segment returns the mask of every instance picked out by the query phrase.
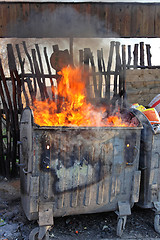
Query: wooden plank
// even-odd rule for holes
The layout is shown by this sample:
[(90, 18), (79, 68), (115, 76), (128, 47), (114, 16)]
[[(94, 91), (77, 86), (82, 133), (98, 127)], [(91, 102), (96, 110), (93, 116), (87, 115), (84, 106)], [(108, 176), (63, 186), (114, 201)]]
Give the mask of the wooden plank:
[(11, 173), (12, 177), (15, 176), (16, 176), (16, 172), (17, 168), (16, 164), (17, 152), (17, 142), (19, 139), (19, 129), (18, 114), (17, 103), (16, 98), (17, 100), (16, 91), (17, 93), (16, 89), (15, 80), (13, 73), (13, 71), (10, 71), (11, 78), (12, 82), (12, 89), (13, 95), (12, 97), (14, 109), (13, 114), (13, 124), (12, 122), (13, 126), (12, 131), (13, 138), (12, 155), (12, 164)]
[[(140, 32), (139, 25), (138, 19), (142, 20), (141, 19), (141, 17), (142, 17), (140, 13), (139, 14), (140, 11), (138, 9), (136, 4), (134, 4), (133, 6), (132, 4), (131, 15), (131, 23), (130, 27), (131, 27), (130, 33), (130, 37), (135, 37), (139, 36), (139, 30)], [(140, 14), (140, 17), (139, 15)]]
[[(17, 80), (17, 94), (18, 102), (19, 110), (22, 111), (23, 105), (22, 107), (21, 91), (21, 81), (17, 71), (16, 65), (15, 58), (13, 50), (12, 44), (7, 44), (7, 49), (8, 59), (8, 63), (10, 72), (14, 72), (16, 80)], [(8, 95), (10, 94), (6, 93), (8, 97), (10, 96)], [(9, 107), (11, 110), (11, 103)], [(7, 92), (7, 89), (6, 90)]]
[[(98, 97), (98, 91), (97, 82), (95, 74), (96, 70), (95, 71), (95, 66), (93, 54), (89, 48), (85, 48), (84, 51), (84, 58), (85, 58), (85, 54), (89, 56), (90, 64), (91, 62), (93, 80), (94, 91), (95, 97)], [(84, 61), (85, 64), (85, 59)]]
[(70, 37), (69, 42), (69, 46), (70, 52), (69, 50), (70, 58), (70, 64), (73, 66), (74, 65), (73, 60), (73, 37)]
[(15, 35), (14, 34), (18, 36), (18, 34), (19, 28), (16, 27), (17, 23), (18, 16), (21, 20), (21, 17), (19, 13), (20, 13), (20, 6), (19, 6), (16, 4), (10, 5), (9, 3), (8, 8), (8, 14), (9, 14), (8, 18), (8, 22), (7, 31), (9, 32), (9, 36)]
[(127, 104), (127, 98), (126, 83), (126, 46), (124, 45), (122, 45), (122, 66), (123, 64), (122, 73), (123, 76), (122, 81), (123, 86), (122, 95), (121, 93), (119, 94), (123, 96), (123, 107), (126, 108)]
[(131, 45), (128, 45), (128, 58), (127, 67), (129, 70), (130, 66), (132, 57), (131, 56)]
[(97, 50), (98, 65), (98, 69), (100, 74), (99, 75), (98, 90), (98, 95), (101, 99), (102, 95), (102, 52), (99, 50)]
[(140, 42), (140, 65), (143, 66), (144, 66), (144, 42)]
[(121, 27), (122, 11), (122, 5), (118, 4), (117, 3), (114, 7), (114, 17), (112, 19), (112, 31), (114, 31), (119, 37), (121, 32)]
[(151, 49), (151, 48), (150, 44), (146, 44), (147, 60), (148, 66), (152, 66), (151, 61), (151, 57), (152, 57), (150, 49)]
[(110, 105), (110, 75), (111, 75), (110, 73), (112, 64), (113, 52), (115, 44), (115, 42), (113, 41), (111, 41), (110, 46), (109, 56), (108, 60), (107, 73), (106, 85), (106, 89), (105, 94), (106, 92), (105, 96), (109, 105)]
[(138, 62), (138, 44), (135, 44), (134, 47), (133, 56), (134, 54), (134, 60), (133, 58), (134, 64), (134, 68), (137, 68)]
[(1, 5), (0, 10), (0, 24), (1, 22), (0, 27), (0, 36), (3, 36), (4, 35), (4, 31), (3, 27), (4, 29), (3, 18), (3, 8)]
[(15, 79), (13, 73), (13, 71), (10, 72), (12, 83), (12, 96), (14, 111), (13, 110), (14, 118), (14, 123), (16, 131), (17, 136), (19, 134), (19, 130), (18, 115), (17, 102), (17, 98), (16, 94), (17, 92), (16, 88)]
[[(6, 125), (7, 141), (7, 145), (6, 162), (6, 177), (9, 178), (10, 178), (10, 169), (11, 151), (11, 144), (10, 133), (13, 121), (13, 110), (11, 102), (11, 99), (9, 94), (8, 87), (6, 83), (4, 74), (1, 62), (1, 59), (0, 62), (0, 73), (4, 88), (5, 92), (5, 94), (4, 93), (1, 82), (0, 80), (0, 89), (1, 97), (3, 105), (5, 111), (6, 121)], [(6, 93), (8, 105), (8, 107), (5, 99), (5, 95)]]
[[(20, 45), (16, 44), (16, 48), (19, 61), (21, 69), (22, 74), (24, 74), (24, 61), (22, 61), (21, 53), (20, 52), (19, 46)], [(24, 83), (24, 79), (22, 76), (21, 80), (22, 88), (26, 103), (27, 108), (29, 105), (29, 99), (27, 94), (26, 91)]]
[(26, 80), (25, 78), (25, 82), (27, 82), (28, 87), (31, 99), (31, 104), (33, 105), (34, 104), (35, 96), (33, 88), (31, 79), (28, 77)]
[[(31, 57), (27, 49), (26, 42), (24, 41), (22, 42), (25, 53), (28, 59), (30, 65), (31, 71), (32, 74), (36, 74), (35, 73), (32, 61)], [(34, 98), (36, 98), (37, 88), (36, 80), (34, 76), (33, 76), (34, 90)]]
[(4, 88), (5, 94), (6, 94), (7, 102), (9, 109), (9, 110), (12, 116), (12, 114), (13, 110), (11, 98), (9, 90), (5, 79), (4, 71), (3, 70), (1, 60), (0, 62), (0, 73), (2, 80)]
[[(47, 53), (47, 49), (48, 48), (44, 47), (44, 54), (45, 58), (48, 71), (49, 75), (51, 75), (51, 66), (50, 66), (48, 57)], [(50, 77), (50, 81), (52, 93), (52, 99), (55, 100), (55, 91), (52, 77)]]
[(40, 51), (38, 44), (35, 44), (36, 49), (38, 57), (39, 64), (40, 68), (40, 72), (42, 75), (43, 89), (46, 99), (50, 100), (49, 99), (49, 96), (47, 91), (46, 86), (44, 75), (44, 73), (42, 61)]
[[(90, 50), (88, 49), (84, 49), (84, 53), (83, 57), (84, 59), (83, 60), (84, 66), (84, 70), (88, 75), (89, 71), (89, 58)], [(86, 81), (86, 87), (87, 95), (90, 99), (91, 96), (89, 95), (91, 95), (89, 87), (90, 83), (89, 78), (88, 76), (88, 81)], [(82, 55), (81, 56), (82, 58)], [(92, 68), (93, 70), (93, 67)]]
[[(104, 74), (106, 71), (106, 69), (103, 55), (103, 50), (101, 47), (101, 58), (102, 56), (101, 62), (102, 60), (103, 73), (102, 75), (104, 75), (105, 84), (106, 84), (107, 80), (107, 74)], [(104, 95), (105, 97), (105, 92)], [(105, 87), (106, 87), (107, 86), (105, 86)]]
[[(75, 34), (75, 36), (84, 37), (100, 37), (99, 33), (100, 34), (106, 37), (113, 37), (117, 36), (124, 37), (160, 37), (160, 33), (159, 28), (160, 28), (159, 13), (160, 4), (158, 3), (151, 4), (145, 3), (118, 3), (120, 2), (113, 3), (109, 2), (97, 3), (56, 3), (52, 2), (49, 3), (45, 2), (41, 3), (33, 2), (23, 2), (19, 3), (11, 2), (1, 2), (0, 12), (1, 18), (0, 37), (59, 37), (57, 36), (65, 37), (67, 33), (66, 31), (54, 31), (55, 29), (52, 24), (56, 22), (60, 10), (59, 6), (70, 7), (77, 11), (80, 15), (84, 16), (84, 22), (88, 20), (90, 26), (93, 21), (93, 17), (103, 24), (104, 22), (104, 28), (98, 28), (98, 23), (96, 26), (96, 31), (87, 31), (79, 32), (75, 30), (73, 33), (73, 38)], [(31, 24), (31, 16), (33, 19), (33, 23), (24, 31), (19, 31), (24, 29), (19, 29), (15, 23), (19, 22), (21, 26), (26, 26), (27, 19)], [(53, 30), (48, 32), (46, 28), (47, 23)], [(55, 11), (58, 7), (59, 11)], [(42, 26), (40, 28), (36, 26)]]
[(148, 27), (148, 21), (146, 21), (146, 17), (145, 10), (147, 10), (146, 6), (142, 7), (144, 6), (140, 6), (138, 10), (138, 16), (137, 14), (138, 22), (137, 20), (138, 24), (137, 27), (139, 30), (137, 36), (138, 37), (142, 36), (145, 37), (146, 35), (146, 34)]
[[(141, 6), (142, 18), (142, 25), (140, 27), (140, 36), (143, 37), (147, 37), (151, 34), (153, 37), (154, 35), (154, 29), (155, 21), (154, 23), (155, 18), (154, 20), (155, 14), (155, 6), (156, 5), (152, 4), (149, 5), (146, 4)], [(139, 19), (138, 20), (139, 22)]]
[(121, 20), (120, 36), (123, 37), (130, 36), (131, 32), (131, 24), (132, 16), (131, 18), (132, 5), (128, 4), (126, 4), (122, 6), (121, 9), (121, 17), (120, 22)]
[(112, 21), (113, 25), (112, 30), (113, 31), (119, 36), (124, 37), (129, 34), (130, 34), (131, 15), (131, 11), (132, 5), (126, 4), (125, 5), (120, 3), (116, 3), (113, 8), (113, 13)]
[(160, 5), (156, 5), (155, 10), (155, 19), (154, 30), (155, 28), (154, 36), (156, 37), (160, 37)]
[(2, 120), (2, 109), (0, 109), (0, 174), (3, 176), (5, 176), (6, 173), (5, 168), (4, 152), (3, 147), (3, 135)]
[(9, 21), (9, 15), (8, 6), (10, 5), (6, 4), (2, 4), (0, 5), (1, 13), (1, 18), (2, 16), (1, 21), (1, 29), (2, 35), (0, 36), (5, 37), (9, 36), (8, 35), (7, 30), (7, 25)]
[(83, 50), (79, 50), (79, 64), (81, 67), (84, 61), (84, 51)]
[(43, 101), (45, 100), (45, 96), (44, 92), (43, 83), (41, 81), (40, 72), (36, 56), (36, 52), (35, 49), (32, 49), (31, 52), (32, 52), (32, 56), (35, 70), (37, 81), (39, 88), (42, 102)]
[[(118, 78), (120, 71), (120, 51), (119, 53), (120, 49), (120, 43), (118, 42), (115, 43), (116, 57), (116, 64), (115, 69), (114, 82), (114, 86), (113, 93), (114, 91), (113, 97), (111, 101), (112, 101), (112, 105), (114, 109), (117, 100), (120, 100), (118, 99), (119, 97), (118, 90), (117, 86), (118, 88)], [(120, 90), (119, 88), (120, 92), (122, 87), (122, 83), (121, 80), (123, 79), (120, 79), (119, 86)]]
[(28, 3), (24, 3), (26, 4), (22, 3), (22, 8), (23, 20), (26, 21), (27, 21), (28, 18), (30, 14), (30, 4)]
[(104, 7), (105, 11), (104, 16), (104, 21), (107, 33), (108, 38), (110, 36), (112, 36), (113, 32), (113, 28), (112, 24), (113, 20), (112, 22), (113, 17), (113, 13), (114, 9), (113, 11), (113, 6), (108, 4), (105, 4)]

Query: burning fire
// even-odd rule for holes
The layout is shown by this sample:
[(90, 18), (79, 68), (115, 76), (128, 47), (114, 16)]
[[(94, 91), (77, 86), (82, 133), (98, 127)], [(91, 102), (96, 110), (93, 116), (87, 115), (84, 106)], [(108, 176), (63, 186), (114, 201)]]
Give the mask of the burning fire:
[(35, 123), (41, 126), (100, 126), (98, 127), (107, 126), (130, 126), (130, 124), (126, 122), (122, 121), (122, 120), (118, 113), (116, 115), (106, 118), (106, 108), (102, 107), (96, 108), (91, 104), (86, 102), (86, 97), (85, 82), (83, 79), (82, 72), (80, 68), (76, 68), (66, 67), (61, 70), (58, 74), (60, 75), (57, 86), (57, 97), (55, 101), (46, 100), (42, 101), (35, 100), (32, 109), (34, 113), (34, 117)]

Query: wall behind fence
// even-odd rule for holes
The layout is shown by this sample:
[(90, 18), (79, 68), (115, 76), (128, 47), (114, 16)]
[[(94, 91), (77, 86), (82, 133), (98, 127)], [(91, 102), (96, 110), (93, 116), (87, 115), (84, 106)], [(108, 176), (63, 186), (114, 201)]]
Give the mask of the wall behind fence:
[(0, 37), (71, 37), (69, 36), (78, 37), (160, 37), (160, 4), (158, 3), (147, 4), (137, 3), (51, 3), (23, 2), (20, 3), (16, 2), (0, 2)]

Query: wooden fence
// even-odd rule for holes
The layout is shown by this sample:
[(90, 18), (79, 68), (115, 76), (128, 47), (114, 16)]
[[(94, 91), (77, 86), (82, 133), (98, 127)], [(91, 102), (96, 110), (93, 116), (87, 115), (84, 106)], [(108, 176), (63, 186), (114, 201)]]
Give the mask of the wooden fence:
[[(53, 75), (52, 67), (50, 63), (50, 57), (48, 54), (46, 46), (41, 52), (38, 44), (29, 52), (25, 41), (22, 43), (25, 56), (22, 56), (19, 44), (15, 44), (14, 49), (12, 44), (7, 44), (7, 49), (9, 73), (9, 77), (6, 77), (4, 73), (4, 67), (0, 60), (0, 93), (2, 104), (0, 110), (0, 174), (8, 178), (19, 175), (19, 169), (16, 163), (19, 163), (19, 149), (18, 145), (19, 137), (19, 125), (21, 113), (24, 107), (28, 107), (34, 104), (34, 100), (39, 96), (41, 100), (49, 99), (54, 100), (55, 95), (49, 95), (49, 89), (53, 88), (53, 87), (59, 76), (56, 71)], [(110, 44), (110, 48), (107, 63), (104, 59), (105, 50), (101, 49), (97, 51), (96, 62), (90, 47), (79, 51), (79, 65), (81, 65), (85, 71), (89, 71), (89, 76), (87, 86), (88, 100), (93, 102), (104, 103), (111, 107), (112, 111), (117, 105), (121, 108), (126, 107), (126, 88), (125, 79), (126, 69), (139, 67), (142, 68), (152, 68), (151, 61), (150, 46), (147, 46), (147, 55), (148, 63), (146, 67), (144, 64), (144, 44), (140, 42), (140, 65), (138, 65), (138, 48), (136, 44), (133, 54), (133, 65), (131, 62), (132, 57), (131, 55), (130, 46), (126, 47), (125, 44), (121, 46), (119, 42), (112, 41)], [(70, 63), (73, 63), (73, 47), (71, 43), (69, 57), (70, 55)], [(59, 49), (58, 45), (53, 45), (53, 53), (59, 53)], [(26, 71), (26, 61), (28, 64), (30, 71)], [(45, 85), (48, 78), (50, 84)], [(18, 56), (18, 61), (16, 61), (15, 54)], [(47, 72), (43, 69), (45, 64)], [(127, 55), (129, 59), (125, 59)], [(20, 66), (19, 70), (17, 66)]]

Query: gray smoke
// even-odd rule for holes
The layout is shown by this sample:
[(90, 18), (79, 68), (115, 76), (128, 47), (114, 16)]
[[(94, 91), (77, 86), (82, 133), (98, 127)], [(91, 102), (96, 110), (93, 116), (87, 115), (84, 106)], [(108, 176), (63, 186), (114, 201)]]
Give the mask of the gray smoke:
[[(18, 36), (29, 37), (27, 36), (34, 37), (36, 36), (41, 37), (73, 37), (71, 36), (78, 37), (107, 37), (107, 29), (105, 25), (105, 22), (100, 20), (97, 16), (92, 16), (88, 14), (82, 14), (77, 11), (73, 8), (69, 6), (65, 5), (65, 7), (57, 7), (54, 11), (48, 10), (41, 12), (37, 12), (32, 10), (29, 15), (27, 20), (20, 20), (16, 22), (15, 26), (12, 25), (12, 29), (8, 29), (11, 35), (15, 35), (15, 32)], [(113, 37), (113, 32), (112, 35)]]

